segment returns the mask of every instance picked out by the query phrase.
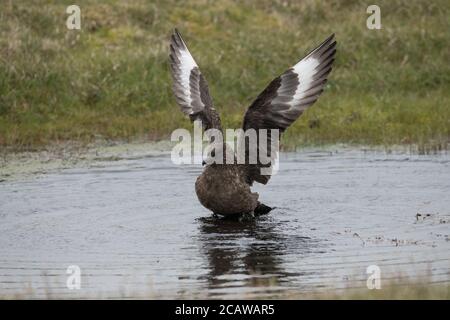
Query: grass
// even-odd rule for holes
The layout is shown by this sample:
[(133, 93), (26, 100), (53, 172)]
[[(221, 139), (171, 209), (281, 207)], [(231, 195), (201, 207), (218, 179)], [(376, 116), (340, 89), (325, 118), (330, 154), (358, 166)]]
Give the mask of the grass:
[(82, 23), (80, 31), (65, 28), (66, 8), (72, 1), (10, 1), (4, 3), (0, 12), (0, 148), (31, 149), (67, 140), (88, 143), (98, 138), (115, 140), (143, 138), (150, 140), (168, 139), (175, 128), (191, 128), (190, 124), (179, 111), (172, 95), (168, 64), (168, 39), (174, 26), (179, 28), (208, 81), (212, 95), (225, 127), (239, 128), (245, 109), (272, 79), (299, 60), (304, 54), (334, 32), (338, 41), (337, 61), (324, 95), (286, 132), (283, 143), (292, 146), (309, 144), (350, 143), (378, 145), (405, 144), (431, 145), (438, 149), (447, 147), (450, 136), (450, 32), (450, 3), (445, 0), (426, 2), (415, 0), (381, 1), (382, 30), (367, 30), (366, 23), (368, 2), (362, 1), (263, 1), (198, 0), (183, 4), (174, 0), (140, 1), (83, 1), (81, 6)]
[(343, 291), (312, 294), (306, 295), (301, 293), (290, 296), (289, 299), (318, 299), (327, 300), (331, 299), (336, 300), (450, 300), (450, 286), (445, 284), (423, 284), (397, 285), (391, 284), (386, 287), (379, 290), (357, 289), (348, 289)]
[[(404, 283), (403, 284), (392, 282), (378, 290), (371, 290), (363, 288), (353, 289), (327, 290), (323, 290), (315, 292), (304, 292), (300, 291), (296, 292), (284, 293), (270, 297), (263, 295), (260, 297), (254, 295), (250, 296), (238, 296), (233, 298), (242, 299), (253, 299), (314, 300), (450, 300), (450, 285), (446, 283), (430, 284), (418, 282)], [(47, 288), (44, 295), (35, 293), (30, 283), (27, 288), (19, 292), (11, 294), (4, 294), (0, 293), (0, 300), (42, 299), (68, 299), (72, 298), (81, 299), (107, 299), (112, 296), (115, 299), (177, 299), (218, 299), (217, 296), (210, 297), (205, 291), (205, 295), (195, 296), (191, 295), (187, 292), (181, 296), (175, 292), (173, 297), (163, 296), (151, 289), (147, 292), (134, 293), (132, 292), (110, 292), (105, 294), (79, 295), (74, 291), (72, 297), (66, 295), (61, 297), (57, 293), (53, 293), (51, 288)]]

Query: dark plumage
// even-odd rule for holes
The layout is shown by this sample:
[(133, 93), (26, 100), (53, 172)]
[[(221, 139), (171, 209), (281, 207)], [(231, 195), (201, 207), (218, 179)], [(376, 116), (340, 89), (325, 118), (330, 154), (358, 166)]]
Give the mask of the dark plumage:
[[(278, 129), (280, 133), (284, 132), (302, 113), (316, 101), (322, 92), (332, 67), (336, 50), (336, 42), (333, 34), (295, 65), (273, 80), (249, 107), (244, 117), (243, 124), (243, 130), (254, 129)], [(225, 215), (247, 214), (254, 215), (264, 214), (270, 212), (271, 208), (259, 202), (257, 193), (252, 193), (250, 187), (255, 181), (266, 185), (271, 176), (261, 174), (261, 168), (265, 167), (258, 158), (256, 164), (210, 164), (206, 166), (203, 172), (196, 181), (196, 192), (201, 204), (216, 214)], [(182, 110), (192, 121), (201, 120), (205, 130), (212, 128), (222, 130), (219, 115), (213, 106), (206, 81), (178, 31), (176, 29), (171, 37), (170, 50), (170, 64), (173, 81), (173, 89), (176, 99)], [(266, 146), (270, 147), (272, 135), (268, 134)], [(225, 144), (220, 148), (226, 153), (230, 151)]]

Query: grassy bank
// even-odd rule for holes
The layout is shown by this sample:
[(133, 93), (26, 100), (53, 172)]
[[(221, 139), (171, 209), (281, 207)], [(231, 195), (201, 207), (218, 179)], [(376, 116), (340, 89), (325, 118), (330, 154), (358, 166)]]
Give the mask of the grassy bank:
[(379, 290), (357, 289), (350, 289), (334, 292), (311, 294), (294, 294), (288, 298), (290, 299), (322, 299), (353, 300), (379, 300), (377, 299), (386, 300), (450, 300), (450, 286), (446, 284), (412, 284), (410, 285), (389, 285), (386, 287)]
[[(303, 292), (299, 291), (272, 296), (262, 295), (240, 296), (232, 297), (236, 299), (262, 299), (317, 300), (414, 300), (450, 300), (450, 285), (443, 283), (439, 284), (413, 283), (408, 284), (389, 284), (378, 290), (371, 290), (363, 288), (357, 289), (349, 289), (320, 291), (316, 292)], [(109, 295), (116, 298), (152, 299), (207, 299), (209, 298), (218, 299), (217, 294), (212, 297), (207, 294), (198, 296), (187, 293), (181, 296), (175, 292), (173, 296), (167, 295), (161, 296), (158, 292), (151, 290), (147, 292), (132, 293), (132, 289), (128, 294), (123, 293), (95, 294), (88, 296), (73, 294), (73, 298), (90, 299), (108, 299)], [(60, 298), (57, 293), (53, 293), (51, 288), (46, 289), (46, 295), (36, 294), (30, 283), (28, 288), (14, 294), (5, 294), (0, 292), (0, 300), (19, 299), (56, 299)], [(68, 299), (67, 294), (62, 297)]]
[(89, 142), (99, 137), (110, 139), (129, 139), (140, 137), (151, 140), (168, 138), (172, 130), (179, 127), (191, 128), (179, 111), (171, 92), (167, 59), (169, 34), (175, 25), (181, 30), (209, 83), (213, 98), (227, 127), (239, 127), (245, 109), (268, 82), (295, 62), (332, 32), (336, 33), (338, 44), (338, 58), (325, 94), (285, 135), (284, 143), (289, 145), (344, 142), (348, 143), (383, 144), (415, 143), (443, 148), (448, 143), (450, 135), (450, 36), (450, 4), (445, 0), (431, 2), (419, 1), (378, 1), (382, 16), (382, 30), (367, 30), (366, 23), (368, 1), (328, 1), (322, 5), (315, 1), (190, 1), (188, 5), (175, 1), (80, 1), (82, 23), (80, 32), (65, 27), (67, 1), (4, 1), (0, 13), (0, 147), (27, 148), (44, 146), (52, 142), (71, 140)]

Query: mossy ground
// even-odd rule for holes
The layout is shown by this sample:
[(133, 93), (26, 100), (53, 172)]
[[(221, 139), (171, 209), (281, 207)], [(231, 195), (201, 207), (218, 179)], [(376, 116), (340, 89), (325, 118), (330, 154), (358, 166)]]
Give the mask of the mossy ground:
[(437, 149), (447, 147), (450, 135), (450, 5), (448, 1), (380, 1), (382, 30), (370, 30), (366, 28), (368, 2), (362, 1), (212, 1), (202, 0), (183, 3), (175, 0), (153, 1), (99, 1), (87, 0), (80, 3), (82, 22), (80, 31), (66, 29), (66, 11), (70, 1), (5, 1), (0, 12), (0, 147), (19, 149), (33, 148), (67, 140), (90, 142), (100, 137), (104, 139), (133, 139), (138, 137), (150, 140), (167, 139), (175, 128), (192, 126), (179, 111), (171, 92), (171, 82), (168, 65), (168, 40), (173, 27), (179, 28), (208, 81), (212, 95), (225, 127), (239, 128), (246, 108), (271, 80), (295, 63), (330, 34), (335, 32), (338, 43), (337, 61), (324, 94), (284, 135), (283, 144), (293, 146), (305, 144), (350, 143), (379, 145), (402, 144), (431, 145)]

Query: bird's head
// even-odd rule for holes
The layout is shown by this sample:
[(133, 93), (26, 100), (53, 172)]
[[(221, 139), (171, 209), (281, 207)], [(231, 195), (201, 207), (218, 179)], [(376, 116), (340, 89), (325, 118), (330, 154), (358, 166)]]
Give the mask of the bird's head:
[(224, 164), (231, 164), (235, 163), (235, 153), (233, 149), (226, 143), (220, 142), (213, 142), (207, 146), (206, 151), (206, 155), (203, 160), (202, 163), (203, 166), (207, 165)]

